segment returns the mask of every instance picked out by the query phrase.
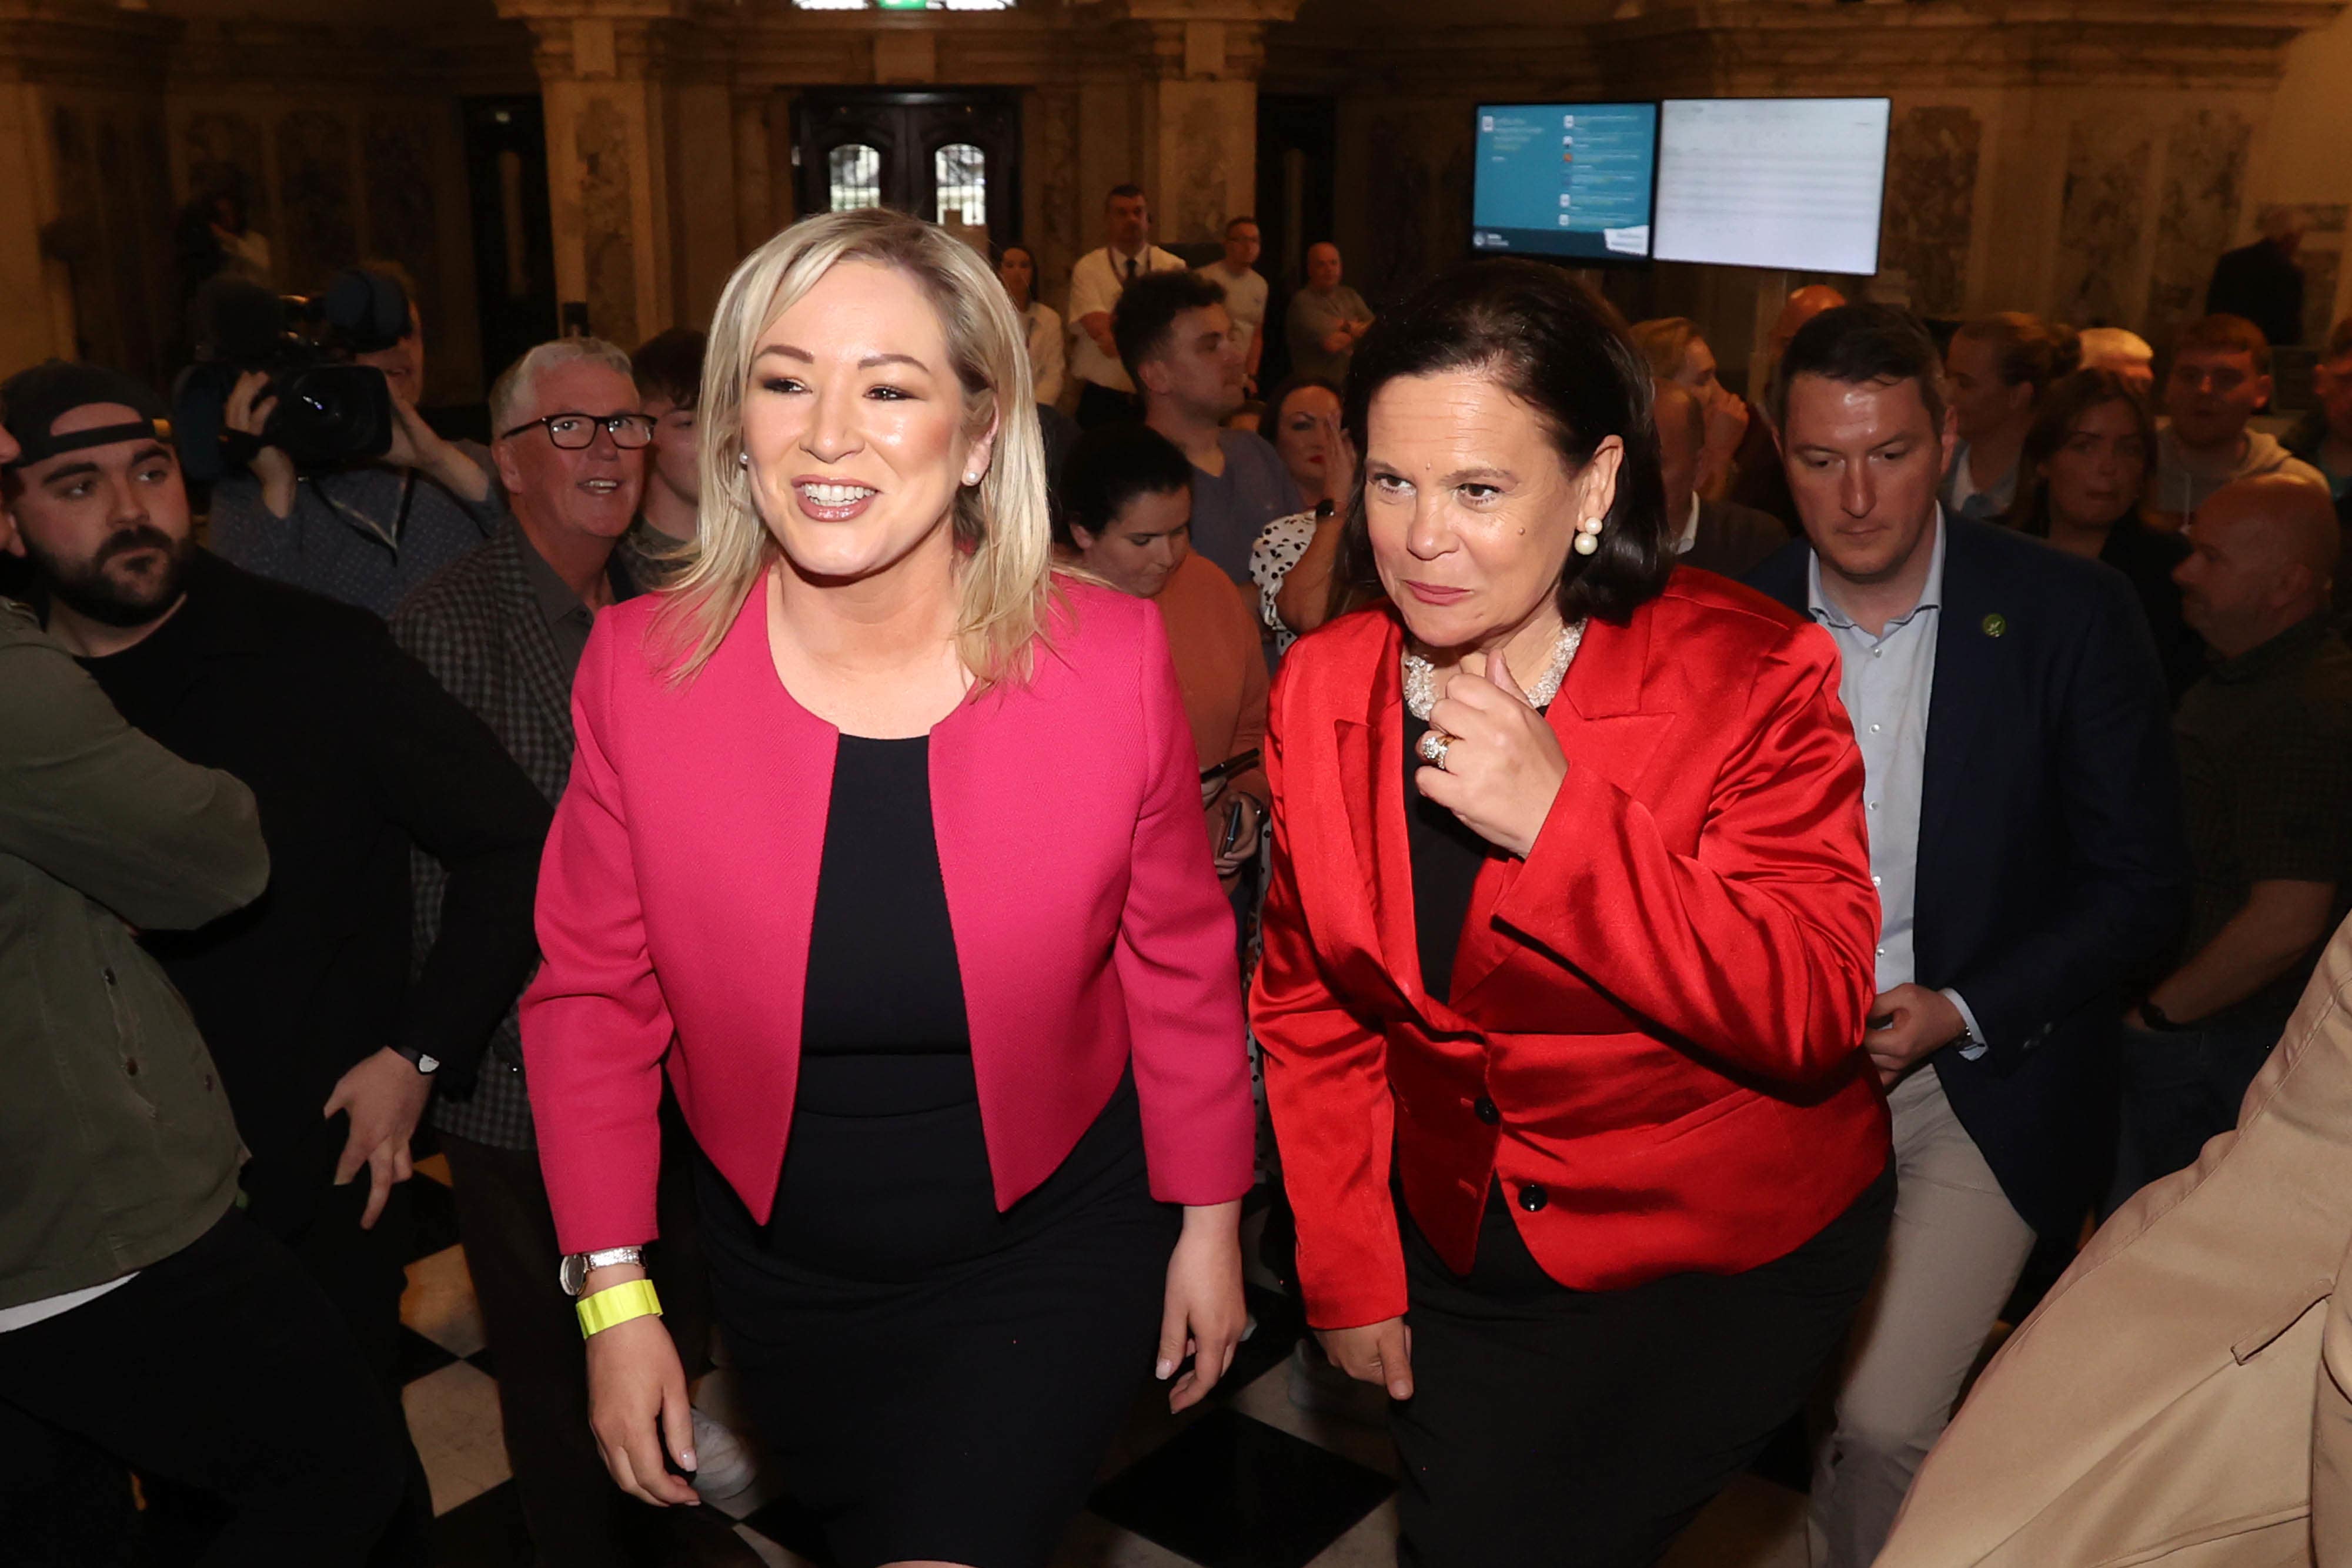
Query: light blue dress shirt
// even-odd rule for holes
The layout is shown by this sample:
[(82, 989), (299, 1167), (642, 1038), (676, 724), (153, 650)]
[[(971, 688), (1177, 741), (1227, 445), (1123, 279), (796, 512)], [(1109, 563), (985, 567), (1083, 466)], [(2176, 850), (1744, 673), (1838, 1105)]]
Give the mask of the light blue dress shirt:
[[(1916, 979), (1915, 937), (1918, 839), (1926, 747), (1934, 683), (1948, 531), (1939, 507), (1927, 579), (1915, 605), (1874, 635), (1859, 625), (1826, 596), (1818, 555), (1808, 556), (1808, 610), (1836, 643), (1841, 659), (1841, 697), (1851, 719), (1865, 766), (1865, 801), (1872, 879), (1879, 893), (1883, 917), (1876, 952), (1875, 988), (1882, 994)], [(1957, 991), (1944, 989), (1969, 1028), (1961, 1055), (1973, 1059), (1985, 1050), (1973, 1013)]]

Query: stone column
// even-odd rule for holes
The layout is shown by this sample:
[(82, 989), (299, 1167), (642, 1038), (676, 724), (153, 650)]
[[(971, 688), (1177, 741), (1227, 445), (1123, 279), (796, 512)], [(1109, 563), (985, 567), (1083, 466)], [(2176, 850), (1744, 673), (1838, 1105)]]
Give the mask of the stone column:
[(673, 323), (702, 324), (737, 251), (733, 117), (725, 76), (721, 17), (700, 15), (688, 0), (500, 0), (500, 14), (531, 26), (545, 114), (555, 265), (560, 300), (585, 303), (591, 331), (626, 347)]
[(142, 377), (161, 378), (160, 343), (178, 330), (170, 257), (168, 165), (161, 113), (169, 49), (182, 28), (178, 21), (82, 0), (0, 0), (0, 376), (52, 356), (70, 358), (84, 350)]
[(1154, 200), (1155, 233), (1162, 241), (1191, 242), (1220, 239), (1226, 217), (1255, 209), (1256, 86), (1265, 63), (1265, 31), (1269, 23), (1289, 21), (1297, 9), (1297, 0), (1128, 0), (1123, 13), (1133, 30), (1146, 72), (1140, 97), (1140, 152), (1138, 171)]

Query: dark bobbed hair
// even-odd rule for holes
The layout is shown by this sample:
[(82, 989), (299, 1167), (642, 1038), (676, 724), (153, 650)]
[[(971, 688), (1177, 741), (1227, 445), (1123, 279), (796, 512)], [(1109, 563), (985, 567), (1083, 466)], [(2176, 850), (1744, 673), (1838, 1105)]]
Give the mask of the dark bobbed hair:
[(630, 355), (633, 377), (641, 396), (666, 398), (677, 407), (691, 408), (698, 405), (708, 340), (705, 331), (674, 326), (651, 337)]
[(2077, 419), (2092, 410), (2115, 402), (2124, 403), (2134, 416), (2144, 451), (2140, 494), (2145, 495), (2158, 465), (2157, 427), (2151, 410), (2128, 382), (2114, 371), (2095, 369), (2076, 371), (2053, 383), (2044, 395), (2021, 447), (2018, 490), (2006, 522), (2034, 538), (2049, 538), (2051, 527), (2047, 484), (2037, 470), (2064, 445)]
[(1124, 423), (1101, 426), (1085, 434), (1075, 446), (1062, 470), (1060, 501), (1053, 520), (1056, 542), (1072, 549), (1078, 548), (1073, 527), (1097, 537), (1113, 525), (1130, 502), (1143, 495), (1171, 493), (1190, 488), (1192, 470), (1188, 457), (1166, 437), (1142, 424)]
[(1199, 273), (1185, 269), (1145, 274), (1128, 285), (1112, 310), (1111, 331), (1124, 368), (1140, 389), (1139, 365), (1156, 357), (1165, 345), (1178, 315), (1225, 302), (1223, 287)]
[(1278, 424), (1287, 401), (1298, 392), (1309, 389), (1318, 389), (1330, 392), (1335, 398), (1343, 397), (1341, 387), (1328, 378), (1310, 374), (1294, 374), (1276, 386), (1265, 402), (1265, 424), (1269, 425)]
[[(1568, 555), (1557, 591), (1559, 612), (1570, 622), (1589, 617), (1620, 622), (1663, 590), (1674, 566), (1653, 413), (1651, 372), (1614, 310), (1568, 272), (1524, 258), (1495, 258), (1459, 266), (1380, 317), (1353, 354), (1343, 400), (1343, 424), (1359, 453), (1367, 453), (1369, 409), (1381, 390), (1393, 379), (1458, 372), (1484, 373), (1536, 411), (1570, 472), (1582, 470), (1606, 438), (1616, 435), (1625, 450), (1596, 553)], [(1363, 486), (1353, 485), (1333, 586), (1333, 614), (1383, 596), (1370, 543)], [(1564, 517), (1559, 526), (1573, 529), (1580, 519)]]
[(1926, 327), (1908, 311), (1885, 304), (1864, 303), (1837, 307), (1817, 315), (1797, 332), (1783, 353), (1769, 391), (1773, 424), (1785, 434), (1790, 386), (1799, 375), (1813, 375), (1844, 385), (1916, 383), (1937, 435), (1943, 431), (1947, 406), (1941, 384), (1942, 361)]

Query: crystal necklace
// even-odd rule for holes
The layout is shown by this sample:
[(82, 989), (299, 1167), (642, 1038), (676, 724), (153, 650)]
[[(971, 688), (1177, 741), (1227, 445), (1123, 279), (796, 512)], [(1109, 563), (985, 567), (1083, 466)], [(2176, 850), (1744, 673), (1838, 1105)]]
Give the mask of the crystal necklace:
[[(1581, 643), (1587, 622), (1580, 621), (1563, 628), (1543, 675), (1525, 695), (1530, 706), (1542, 710), (1556, 697)], [(1408, 649), (1402, 656), (1402, 678), (1406, 706), (1415, 718), (1427, 722), (1440, 696), (1436, 670), (1431, 662)]]

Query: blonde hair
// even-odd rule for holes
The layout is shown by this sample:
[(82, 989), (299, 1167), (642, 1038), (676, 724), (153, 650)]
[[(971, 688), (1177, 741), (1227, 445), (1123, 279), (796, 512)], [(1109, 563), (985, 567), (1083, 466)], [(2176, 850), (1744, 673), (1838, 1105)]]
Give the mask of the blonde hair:
[(750, 473), (741, 462), (743, 402), (761, 335), (836, 265), (855, 261), (891, 267), (914, 281), (932, 304), (943, 330), (950, 362), (965, 396), (967, 432), (976, 436), (996, 423), (992, 459), (978, 485), (960, 487), (951, 507), (954, 539), (961, 555), (956, 639), (959, 657), (974, 677), (974, 692), (1028, 678), (1048, 615), (1054, 567), (1043, 449), (1024, 331), (1004, 290), (976, 251), (934, 225), (882, 208), (810, 215), (778, 234), (740, 264), (722, 292), (710, 329), (698, 415), (702, 495), (696, 535), (655, 619), (658, 641), (667, 642), (675, 679), (690, 679), (718, 650), (762, 573), (782, 553), (754, 506)]

